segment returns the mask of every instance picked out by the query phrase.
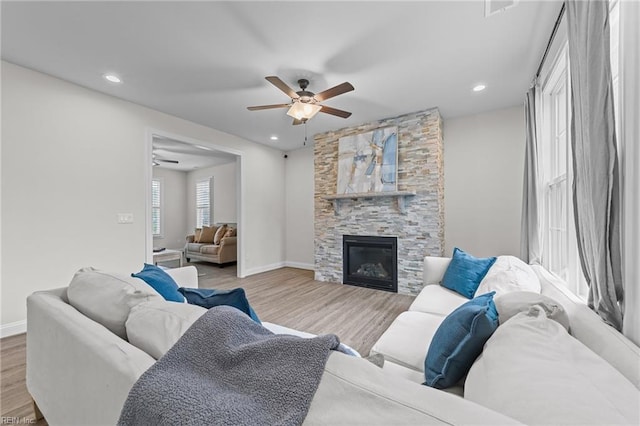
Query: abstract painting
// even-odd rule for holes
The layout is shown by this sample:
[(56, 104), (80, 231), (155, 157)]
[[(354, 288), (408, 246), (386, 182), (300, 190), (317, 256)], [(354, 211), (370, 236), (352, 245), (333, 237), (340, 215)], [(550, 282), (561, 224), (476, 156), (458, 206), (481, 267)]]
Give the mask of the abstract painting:
[(397, 191), (397, 169), (398, 135), (397, 127), (393, 126), (374, 130), (369, 132), (339, 138), (338, 178), (337, 187), (337, 194), (364, 193)]

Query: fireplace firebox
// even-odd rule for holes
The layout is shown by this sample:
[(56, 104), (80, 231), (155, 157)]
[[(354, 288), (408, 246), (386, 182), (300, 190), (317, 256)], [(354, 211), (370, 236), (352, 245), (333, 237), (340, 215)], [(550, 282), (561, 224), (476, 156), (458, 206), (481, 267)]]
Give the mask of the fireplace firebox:
[(343, 235), (343, 284), (359, 286), (393, 292), (397, 292), (397, 237), (362, 236)]

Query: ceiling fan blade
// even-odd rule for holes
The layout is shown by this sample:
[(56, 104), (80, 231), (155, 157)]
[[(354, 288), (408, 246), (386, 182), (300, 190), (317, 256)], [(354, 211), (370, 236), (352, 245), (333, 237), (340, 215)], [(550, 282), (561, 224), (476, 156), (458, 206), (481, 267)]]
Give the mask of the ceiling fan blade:
[(177, 164), (180, 162), (176, 160), (161, 159), (157, 158), (153, 161), (159, 162), (163, 162), (168, 163)]
[(354, 90), (354, 87), (350, 83), (346, 82), (339, 85), (333, 87), (317, 94), (314, 97), (318, 103), (328, 99), (347, 92)]
[(290, 104), (275, 104), (271, 105), (253, 106), (247, 107), (248, 110), (252, 111), (268, 109), (289, 107), (292, 105)]
[(348, 118), (353, 114), (350, 112), (326, 106), (322, 106), (322, 109), (319, 111), (321, 112), (333, 115), (344, 118)]
[(286, 94), (291, 98), (293, 99), (297, 99), (299, 97), (295, 90), (294, 90), (290, 87), (278, 77), (276, 76), (268, 76), (264, 78), (267, 80)]

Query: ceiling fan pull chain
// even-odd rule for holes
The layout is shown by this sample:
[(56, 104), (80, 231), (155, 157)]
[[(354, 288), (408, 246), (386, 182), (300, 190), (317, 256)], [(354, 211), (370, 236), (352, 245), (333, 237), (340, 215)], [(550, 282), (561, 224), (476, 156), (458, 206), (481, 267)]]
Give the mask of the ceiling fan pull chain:
[(307, 129), (306, 124), (307, 126), (307, 121), (306, 119), (303, 123), (304, 127), (304, 133), (305, 137), (304, 139), (303, 146), (306, 146), (307, 138)]

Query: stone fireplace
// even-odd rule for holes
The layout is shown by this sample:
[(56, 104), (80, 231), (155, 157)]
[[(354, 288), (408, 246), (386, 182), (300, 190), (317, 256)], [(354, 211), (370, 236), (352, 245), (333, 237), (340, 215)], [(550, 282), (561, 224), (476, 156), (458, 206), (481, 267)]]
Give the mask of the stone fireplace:
[[(345, 282), (345, 267), (343, 257), (343, 237), (348, 236), (366, 236), (395, 238), (397, 242), (396, 283), (398, 294), (417, 294), (422, 288), (422, 268), (424, 255), (442, 256), (444, 247), (444, 191), (442, 122), (438, 108), (427, 110), (315, 135), (314, 154), (315, 179), (314, 210), (314, 255), (315, 279), (322, 281)], [(393, 196), (378, 196), (355, 198), (344, 197), (338, 200), (326, 199), (337, 194), (338, 148), (340, 138), (370, 131), (387, 126), (398, 126), (398, 192), (404, 194), (401, 198)], [(378, 261), (364, 267), (367, 272), (375, 275)]]
[(397, 292), (397, 237), (392, 237), (343, 235), (343, 284), (359, 286), (393, 292)]

